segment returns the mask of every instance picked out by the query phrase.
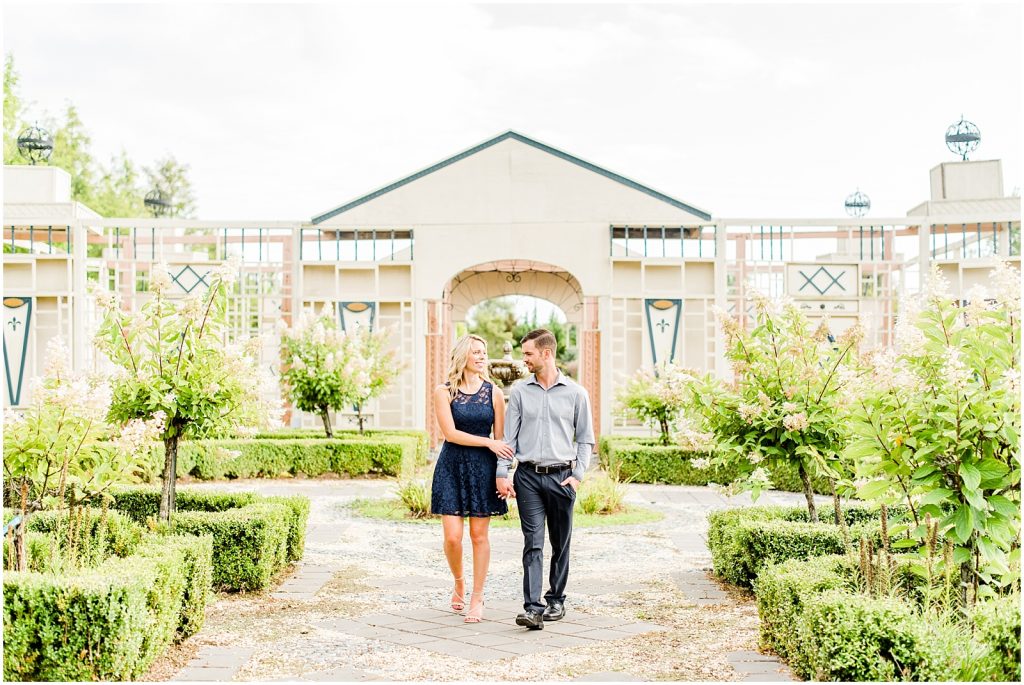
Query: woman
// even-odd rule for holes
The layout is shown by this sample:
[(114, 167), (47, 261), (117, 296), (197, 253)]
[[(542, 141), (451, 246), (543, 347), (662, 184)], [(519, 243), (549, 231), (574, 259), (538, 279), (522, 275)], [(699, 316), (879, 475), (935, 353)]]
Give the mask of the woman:
[(489, 517), (507, 513), (507, 503), (498, 497), (495, 487), (497, 457), (512, 458), (512, 449), (502, 441), (505, 406), (503, 393), (487, 379), (488, 358), (486, 342), (477, 335), (465, 335), (457, 341), (451, 355), (446, 382), (435, 389), (433, 401), (444, 440), (433, 474), (431, 512), (441, 515), (444, 534), (444, 551), (455, 582), (450, 607), (460, 613), (465, 607), (465, 591), (462, 542), (464, 529), (463, 518), (468, 517), (473, 551), (473, 588), (469, 609), (464, 620), (468, 623), (479, 623), (483, 613), (483, 591), (490, 558)]

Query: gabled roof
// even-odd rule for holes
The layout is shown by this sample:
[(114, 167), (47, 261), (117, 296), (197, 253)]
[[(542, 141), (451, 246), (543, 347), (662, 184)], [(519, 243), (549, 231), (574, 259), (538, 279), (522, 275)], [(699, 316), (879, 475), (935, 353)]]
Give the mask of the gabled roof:
[(510, 130), (413, 174), (313, 218), (312, 223), (317, 224), (376, 198), (483, 150), (507, 139), (512, 139), (528, 145), (632, 188), (694, 215), (704, 220), (711, 220), (710, 214), (637, 182), (513, 131)]

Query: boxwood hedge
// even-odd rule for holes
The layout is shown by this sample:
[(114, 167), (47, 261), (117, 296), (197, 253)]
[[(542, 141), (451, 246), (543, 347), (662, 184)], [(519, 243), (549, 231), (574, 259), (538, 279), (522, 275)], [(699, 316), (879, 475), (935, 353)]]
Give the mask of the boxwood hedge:
[[(740, 475), (738, 469), (722, 466), (711, 466), (701, 469), (693, 465), (694, 458), (708, 458), (706, 453), (689, 451), (677, 446), (661, 446), (655, 439), (624, 436), (602, 436), (599, 440), (599, 457), (602, 467), (609, 472), (618, 473), (621, 479), (644, 483), (659, 483), (688, 485), (729, 484)], [(796, 468), (784, 465), (771, 469), (771, 478), (775, 489), (802, 493), (803, 488)], [(820, 494), (831, 494), (831, 487), (825, 478), (812, 477), (813, 490)]]
[(176, 536), (149, 536), (127, 557), (112, 556), (93, 568), (83, 568), (74, 572), (9, 572), (4, 575), (4, 679), (51, 681), (122, 680), (137, 679), (173, 639), (192, 634), (201, 627), (207, 601), (212, 553), (211, 537)]
[[(857, 591), (857, 562), (849, 556), (827, 555), (805, 560), (792, 559), (763, 568), (755, 580), (754, 588), (760, 619), (760, 646), (774, 650), (787, 661), (797, 675), (809, 680), (856, 681), (956, 681), (969, 680), (1020, 681), (1020, 612), (1018, 595), (980, 602), (960, 625), (922, 616), (913, 591), (876, 598)], [(897, 558), (898, 585), (905, 591), (924, 581), (909, 570), (913, 560)]]
[[(177, 511), (172, 520), (172, 529), (176, 532), (212, 535), (214, 548), (212, 577), (214, 588), (240, 591), (265, 589), (274, 577), (287, 563), (301, 559), (304, 549), (305, 531), (309, 508), (309, 499), (299, 496), (265, 497), (249, 492), (233, 493), (211, 492), (181, 487), (176, 493)], [(160, 489), (150, 486), (121, 487), (113, 492), (115, 507), (137, 521), (144, 522), (158, 513)]]
[[(230, 439), (190, 440), (181, 442), (179, 446), (177, 473), (178, 477), (191, 476), (204, 480), (230, 478), (276, 477), (285, 474), (315, 477), (328, 473), (351, 476), (374, 474), (398, 476), (412, 474), (418, 465), (427, 462), (420, 438), (414, 435), (392, 435), (361, 438), (347, 435), (343, 438), (290, 437), (284, 436)], [(163, 465), (163, 445), (153, 445), (142, 475), (151, 482), (158, 480)]]

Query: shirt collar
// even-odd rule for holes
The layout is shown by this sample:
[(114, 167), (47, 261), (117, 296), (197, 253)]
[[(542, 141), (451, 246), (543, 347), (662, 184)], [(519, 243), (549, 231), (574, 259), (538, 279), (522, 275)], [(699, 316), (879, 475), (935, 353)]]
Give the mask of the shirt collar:
[[(563, 372), (560, 369), (554, 383), (551, 387), (554, 387), (558, 385), (567, 385), (567, 379)], [(535, 384), (539, 386), (543, 387), (538, 380), (536, 373), (531, 374), (527, 383), (530, 384)]]

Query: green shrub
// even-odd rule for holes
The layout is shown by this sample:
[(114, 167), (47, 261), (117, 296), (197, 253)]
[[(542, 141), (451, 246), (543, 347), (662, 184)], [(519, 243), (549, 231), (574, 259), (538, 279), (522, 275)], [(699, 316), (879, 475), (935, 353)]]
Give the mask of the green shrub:
[(285, 505), (270, 503), (259, 503), (222, 512), (178, 511), (171, 522), (173, 532), (213, 535), (213, 557), (212, 584), (217, 589), (241, 591), (260, 590), (268, 586), (274, 574), (287, 563), (288, 549), (288, 526), (289, 510)]
[[(4, 679), (52, 681), (129, 680), (138, 678), (178, 633), (179, 626), (201, 624), (198, 592), (186, 596), (190, 583), (201, 585), (196, 579), (204, 555), (209, 551), (209, 541), (189, 536), (149, 538), (139, 545), (134, 554), (126, 558), (112, 557), (95, 568), (69, 573), (5, 573), (4, 580)], [(191, 555), (196, 561), (190, 569), (186, 561)]]
[[(60, 546), (52, 536), (42, 533), (26, 531), (25, 538), (25, 546), (27, 558), (28, 570), (38, 572), (57, 569), (61, 563)], [(6, 570), (10, 564), (9, 558), (11, 553), (11, 538), (3, 538), (3, 566)]]
[[(334, 429), (334, 435), (336, 439), (352, 440), (352, 439), (373, 440), (395, 438), (413, 438), (416, 443), (416, 465), (422, 465), (428, 463), (429, 451), (429, 433), (420, 430), (384, 429), (374, 429), (366, 430), (361, 434), (355, 429), (346, 429), (342, 430)], [(327, 439), (323, 429), (288, 428), (258, 433), (253, 438), (258, 440), (267, 439)]]
[(797, 674), (806, 679), (850, 681), (893, 680), (975, 680), (1020, 681), (1020, 609), (1017, 595), (979, 604), (966, 622), (958, 612), (946, 615), (932, 611), (925, 613), (912, 598), (925, 580), (909, 571), (915, 560), (896, 556), (895, 576), (901, 579), (891, 596), (873, 597), (857, 591), (857, 562), (853, 557), (833, 555), (803, 560), (793, 559), (763, 568), (753, 584), (760, 618), (760, 645), (782, 655)]
[(263, 501), (281, 504), (287, 507), (288, 513), (287, 562), (301, 561), (304, 553), (305, 537), (310, 505), (309, 498), (302, 496), (269, 496), (263, 498)]
[(618, 480), (612, 478), (605, 472), (590, 474), (581, 484), (575, 506), (584, 514), (611, 514), (624, 510), (623, 501), (626, 495), (625, 485)]
[(798, 662), (801, 657), (799, 625), (806, 599), (828, 589), (853, 589), (853, 563), (848, 556), (828, 555), (806, 560), (792, 559), (767, 566), (757, 576), (753, 584), (760, 621), (760, 645), (764, 648), (771, 649), (789, 661), (790, 665), (804, 673), (807, 666)]
[[(818, 556), (844, 553), (847, 549), (841, 529), (834, 524), (834, 511), (825, 507), (819, 514), (821, 520), (818, 524), (807, 523), (807, 511), (802, 507), (742, 507), (709, 513), (708, 543), (715, 572), (724, 579), (737, 585), (750, 587), (760, 570), (769, 564), (791, 559), (807, 559)], [(876, 518), (878, 514), (859, 507), (844, 508), (844, 516), (849, 524), (849, 539), (853, 545), (864, 535), (876, 542), (880, 539), (880, 526)]]
[[(677, 446), (660, 446), (656, 439), (619, 436), (602, 436), (599, 440), (599, 460), (603, 468), (610, 472), (617, 472), (622, 479), (642, 483), (661, 483), (683, 485), (729, 484), (742, 474), (734, 467), (711, 465), (699, 469), (693, 460), (709, 458), (709, 454), (687, 450)], [(803, 488), (796, 467), (789, 463), (782, 463), (769, 470), (774, 489), (796, 492), (802, 492)], [(812, 487), (818, 494), (831, 494), (831, 487), (826, 478), (812, 477)]]
[[(416, 436), (349, 437), (346, 433), (345, 438), (296, 438), (200, 440), (182, 441), (179, 446), (179, 476), (190, 475), (202, 479), (276, 477), (282, 474), (301, 474), (314, 477), (331, 472), (343, 475), (358, 476), (373, 473), (388, 475), (411, 474), (421, 462), (421, 440)], [(156, 465), (163, 463), (162, 446), (154, 446), (149, 472), (156, 474)]]
[(423, 518), (431, 515), (431, 485), (424, 481), (412, 480), (399, 483), (396, 490), (401, 505), (413, 518)]
[(213, 537), (209, 535), (175, 535), (162, 537), (161, 544), (179, 547), (182, 553), (182, 572), (185, 580), (183, 595), (183, 602), (177, 629), (179, 640), (198, 633), (205, 621), (205, 610), (211, 595), (213, 560)]
[[(94, 567), (111, 556), (126, 557), (134, 553), (142, 538), (145, 529), (127, 515), (115, 510), (104, 510), (92, 507), (77, 507), (72, 515), (66, 510), (37, 512), (28, 518), (27, 530), (50, 535), (58, 546), (63, 562), (90, 567)], [(69, 542), (69, 527), (75, 527), (74, 540)]]
[(806, 598), (799, 628), (801, 657), (791, 663), (796, 673), (805, 679), (843, 681), (945, 680), (950, 670), (951, 654), (946, 654), (952, 645), (936, 639), (918, 613), (910, 605), (895, 598), (878, 598), (832, 589)]
[[(176, 532), (207, 533), (213, 536), (213, 587), (226, 590), (258, 590), (266, 588), (274, 575), (290, 561), (299, 561), (303, 552), (309, 505), (308, 499), (300, 496), (280, 497), (263, 497), (250, 492), (234, 493), (212, 492), (183, 488), (176, 492), (177, 512), (172, 521), (171, 529)], [(161, 491), (153, 486), (129, 486), (114, 491), (115, 507), (142, 523), (156, 515)]]
[(1021, 619), (1020, 596), (1015, 593), (1007, 596), (981, 602), (977, 604), (971, 615), (977, 641), (985, 647), (981, 677), (986, 680), (997, 681), (1021, 682)]

